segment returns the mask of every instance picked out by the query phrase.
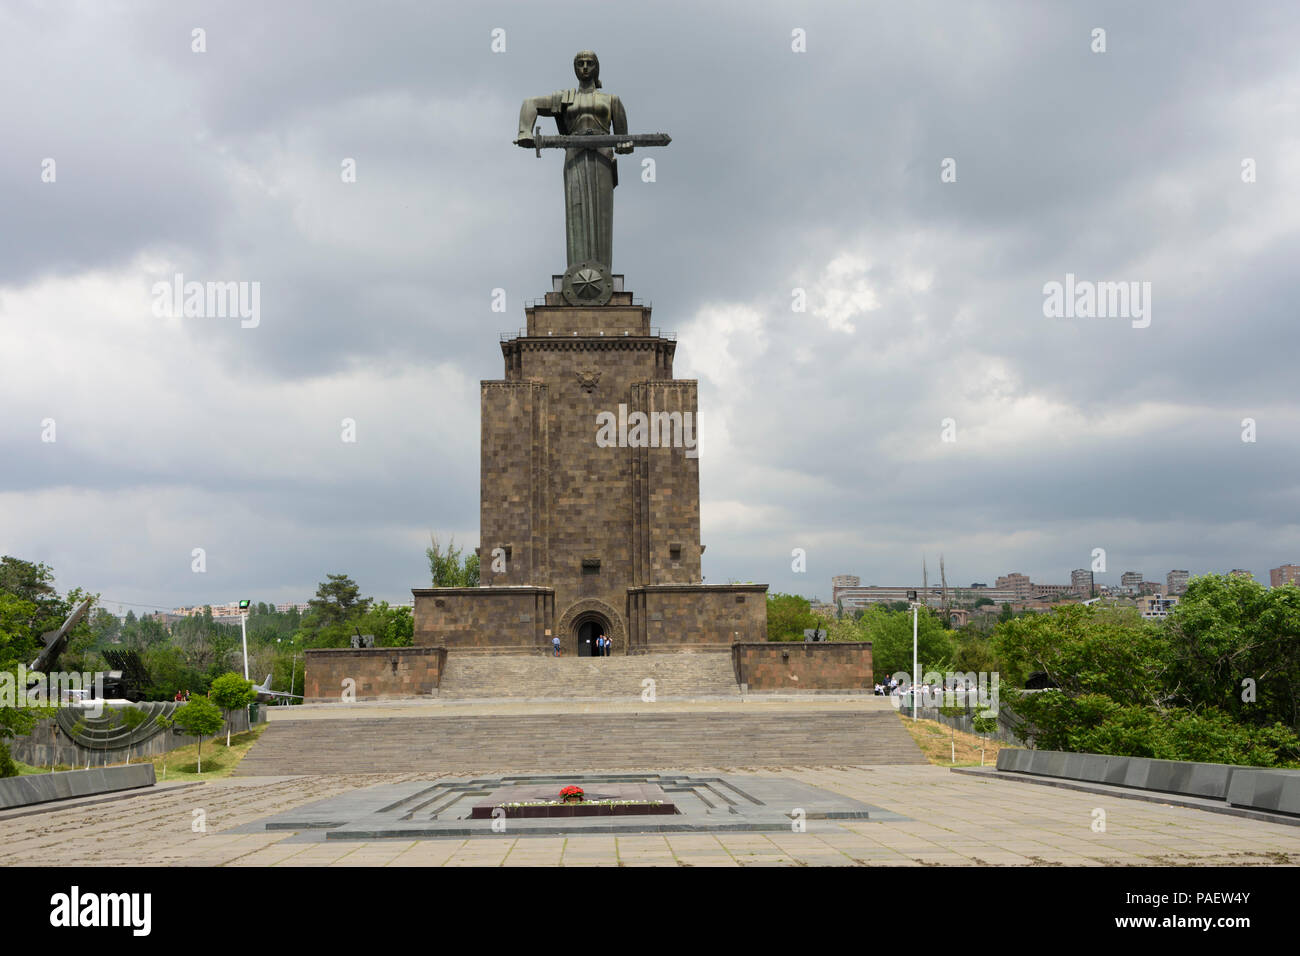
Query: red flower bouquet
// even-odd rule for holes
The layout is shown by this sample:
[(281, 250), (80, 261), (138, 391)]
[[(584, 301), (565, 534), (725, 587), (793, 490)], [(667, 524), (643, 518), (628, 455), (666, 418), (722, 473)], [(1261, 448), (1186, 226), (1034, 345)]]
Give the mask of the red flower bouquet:
[(566, 803), (581, 803), (584, 799), (584, 792), (581, 787), (571, 785), (565, 787), (561, 790), (559, 795), (562, 801)]

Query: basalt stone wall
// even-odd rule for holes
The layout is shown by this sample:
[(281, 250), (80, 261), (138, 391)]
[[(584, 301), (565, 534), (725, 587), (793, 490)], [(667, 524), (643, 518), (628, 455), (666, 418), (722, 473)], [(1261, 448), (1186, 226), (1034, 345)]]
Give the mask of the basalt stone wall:
[(555, 624), (555, 594), (550, 588), (522, 586), (414, 589), (414, 646), (419, 647), (439, 646), (458, 651), (479, 651), (501, 653), (529, 653), (548, 647)]
[(359, 649), (313, 649), (306, 651), (304, 698), (309, 702), (336, 701), (341, 700), (347, 679), (354, 681), (353, 689), (358, 700), (388, 697), (405, 697), (434, 694), (439, 687), (446, 660), (446, 649), (442, 647), (386, 647)]
[(822, 642), (810, 643), (765, 641), (761, 643), (737, 643), (732, 649), (737, 682), (750, 691), (762, 690), (869, 690), (873, 684), (872, 642)]
[(1232, 805), (1267, 811), (1300, 814), (1300, 771), (1269, 768), (1244, 767), (1233, 765), (1084, 753), (1005, 748), (998, 753), (997, 770), (1002, 773), (1024, 773), (1220, 800)]
[(661, 585), (627, 589), (627, 612), (630, 624), (629, 653), (643, 653), (680, 650), (726, 648), (736, 643), (766, 640), (767, 585)]
[(27, 775), (0, 780), (0, 810), (58, 800), (150, 787), (155, 784), (155, 772), (152, 762), (127, 766)]

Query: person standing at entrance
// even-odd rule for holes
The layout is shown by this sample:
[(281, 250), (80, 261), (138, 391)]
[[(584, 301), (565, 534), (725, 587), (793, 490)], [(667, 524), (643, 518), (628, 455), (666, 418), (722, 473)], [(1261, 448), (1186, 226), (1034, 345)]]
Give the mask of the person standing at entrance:
[(557, 657), (561, 657), (560, 646), (560, 640), (557, 634), (552, 640), (553, 652), (553, 656)]

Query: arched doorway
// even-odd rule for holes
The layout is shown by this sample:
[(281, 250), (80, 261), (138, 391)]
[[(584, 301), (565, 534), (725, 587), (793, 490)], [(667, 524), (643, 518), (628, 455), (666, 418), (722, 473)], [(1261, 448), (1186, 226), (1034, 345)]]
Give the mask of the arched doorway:
[(593, 612), (589, 612), (579, 616), (574, 623), (574, 637), (576, 644), (576, 654), (581, 657), (597, 656), (599, 652), (597, 646), (597, 638), (603, 634), (607, 637), (611, 637), (609, 622), (601, 615)]
[(612, 641), (611, 656), (622, 656), (627, 654), (627, 637), (623, 618), (608, 604), (596, 598), (582, 598), (569, 606), (559, 616), (554, 632), (561, 638), (565, 656), (588, 656), (595, 648), (595, 640), (602, 632)]

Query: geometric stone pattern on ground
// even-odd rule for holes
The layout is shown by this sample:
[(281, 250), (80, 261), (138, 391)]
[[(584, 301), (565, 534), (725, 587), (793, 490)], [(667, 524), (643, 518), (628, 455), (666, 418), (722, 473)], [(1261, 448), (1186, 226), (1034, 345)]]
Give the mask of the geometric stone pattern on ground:
[[(793, 831), (794, 813), (801, 810), (807, 828), (828, 820), (906, 820), (897, 813), (793, 780), (735, 775), (643, 774), (523, 775), (401, 783), (381, 786), (315, 803), (242, 829), (249, 834), (263, 830), (326, 831), (326, 840), (415, 839), (512, 833), (517, 835), (673, 832), (760, 831)], [(677, 814), (662, 816), (539, 818), (499, 820), (471, 818), (473, 807), (517, 787), (544, 788), (557, 792), (561, 787), (575, 784), (592, 793), (609, 787), (642, 785), (662, 789), (677, 807)]]
[(922, 764), (928, 763), (893, 711), (819, 711), (811, 713), (655, 712), (649, 703), (644, 711), (632, 713), (545, 713), (522, 716), (482, 715), (273, 721), (235, 771), (240, 776), (385, 772), (416, 772), (445, 774), (669, 768)]
[(449, 653), (439, 698), (561, 698), (565, 699), (602, 698), (640, 699), (647, 679), (653, 680), (656, 699), (726, 696), (734, 698), (740, 696), (730, 652), (676, 653), (602, 657), (553, 657), (538, 655), (470, 655), (454, 652)]

